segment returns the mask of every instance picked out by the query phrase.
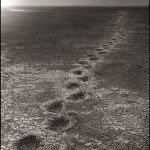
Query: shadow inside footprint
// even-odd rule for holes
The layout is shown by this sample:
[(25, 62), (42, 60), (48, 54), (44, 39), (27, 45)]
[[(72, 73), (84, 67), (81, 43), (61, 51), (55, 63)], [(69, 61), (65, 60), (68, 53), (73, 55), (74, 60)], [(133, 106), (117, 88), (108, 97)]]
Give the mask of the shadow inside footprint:
[(61, 115), (62, 116), (58, 116), (53, 118), (49, 120), (48, 120), (47, 124), (48, 123), (47, 129), (54, 131), (63, 131), (68, 129), (72, 126), (71, 123), (71, 119), (68, 118), (68, 117)]
[(97, 55), (93, 54), (87, 54), (87, 57), (95, 57)]
[(15, 143), (15, 146), (17, 150), (37, 150), (39, 148), (40, 144), (40, 139), (39, 139), (34, 135), (29, 135), (21, 139)]
[(124, 40), (122, 39), (126, 39), (123, 37), (119, 37), (119, 39)]
[(87, 76), (83, 76), (85, 77), (79, 77), (78, 79), (84, 82), (85, 82), (89, 81), (89, 77)]
[(110, 44), (114, 42), (111, 41), (106, 42)]
[(109, 45), (114, 45), (114, 43), (112, 42), (108, 42)]
[(95, 49), (96, 53), (97, 52), (103, 51), (103, 49)]
[(83, 71), (81, 70), (77, 70), (73, 71), (73, 74), (78, 75), (82, 75), (83, 73)]
[(91, 60), (89, 61), (95, 61), (99, 59), (97, 57), (93, 57), (89, 59)]
[(107, 52), (100, 52), (97, 54), (101, 54), (99, 55), (104, 54)]
[(119, 41), (116, 39), (115, 39), (111, 39), (115, 42)]
[(86, 95), (85, 94), (84, 92), (80, 91), (76, 93), (74, 93), (68, 97), (69, 100), (76, 101), (84, 99)]
[(54, 101), (52, 102), (51, 102), (45, 105), (45, 109), (49, 112), (60, 112), (63, 108), (63, 102), (61, 101)]
[(112, 38), (113, 41), (118, 39), (116, 39), (116, 38)]
[(66, 88), (71, 89), (75, 89), (80, 87), (80, 84), (79, 84), (75, 82), (71, 82), (67, 84), (66, 87)]

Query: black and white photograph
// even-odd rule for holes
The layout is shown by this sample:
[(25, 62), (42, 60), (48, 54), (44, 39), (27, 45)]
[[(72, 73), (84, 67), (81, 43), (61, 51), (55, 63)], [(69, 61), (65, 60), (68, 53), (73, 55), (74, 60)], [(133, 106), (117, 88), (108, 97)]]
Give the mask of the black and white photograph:
[(149, 0), (1, 0), (1, 150), (149, 150)]

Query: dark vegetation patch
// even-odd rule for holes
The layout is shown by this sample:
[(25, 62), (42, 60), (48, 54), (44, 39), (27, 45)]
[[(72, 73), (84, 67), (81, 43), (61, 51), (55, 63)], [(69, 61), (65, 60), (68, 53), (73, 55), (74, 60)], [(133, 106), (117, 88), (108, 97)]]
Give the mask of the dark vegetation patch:
[(79, 77), (79, 81), (80, 80), (84, 82), (90, 81), (89, 80), (89, 76), (82, 76), (84, 77)]
[(66, 86), (66, 88), (71, 89), (75, 89), (80, 87), (80, 84), (79, 84), (75, 82), (69, 82)]
[(82, 75), (83, 73), (83, 71), (81, 70), (77, 70), (73, 71), (73, 74), (78, 75)]
[(48, 120), (48, 125), (47, 129), (54, 131), (60, 131), (64, 130), (68, 128), (71, 122), (71, 121), (68, 117), (61, 115), (62, 116), (55, 117), (50, 120)]
[(21, 139), (15, 143), (15, 146), (17, 150), (37, 150), (39, 148), (40, 144), (40, 139), (39, 139), (34, 135), (29, 135)]
[(55, 101), (51, 102), (45, 105), (45, 109), (49, 112), (58, 112), (62, 110), (63, 108), (63, 102), (61, 101)]
[(81, 100), (85, 98), (85, 93), (81, 91), (80, 91), (76, 93), (74, 93), (67, 98), (74, 101), (76, 101)]

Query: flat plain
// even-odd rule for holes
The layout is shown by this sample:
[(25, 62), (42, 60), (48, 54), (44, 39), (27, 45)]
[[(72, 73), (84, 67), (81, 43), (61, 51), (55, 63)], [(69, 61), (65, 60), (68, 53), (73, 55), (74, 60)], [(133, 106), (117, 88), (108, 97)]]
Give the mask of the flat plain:
[(149, 67), (148, 63), (149, 45), (149, 23), (148, 8), (128, 8), (118, 7), (116, 8), (106, 7), (25, 7), (14, 7), (6, 10), (2, 10), (1, 37), (1, 96), (1, 128), (2, 134), (1, 149), (4, 150), (149, 150), (149, 98), (148, 71)]

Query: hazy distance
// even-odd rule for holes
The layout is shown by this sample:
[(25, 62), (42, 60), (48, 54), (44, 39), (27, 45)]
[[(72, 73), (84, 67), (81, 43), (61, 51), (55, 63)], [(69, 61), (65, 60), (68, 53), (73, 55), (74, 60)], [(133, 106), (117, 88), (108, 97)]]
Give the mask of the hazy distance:
[(149, 0), (1, 0), (2, 5), (4, 3), (6, 4), (4, 5), (11, 6), (73, 6), (75, 5), (80, 6), (148, 6), (149, 4)]

